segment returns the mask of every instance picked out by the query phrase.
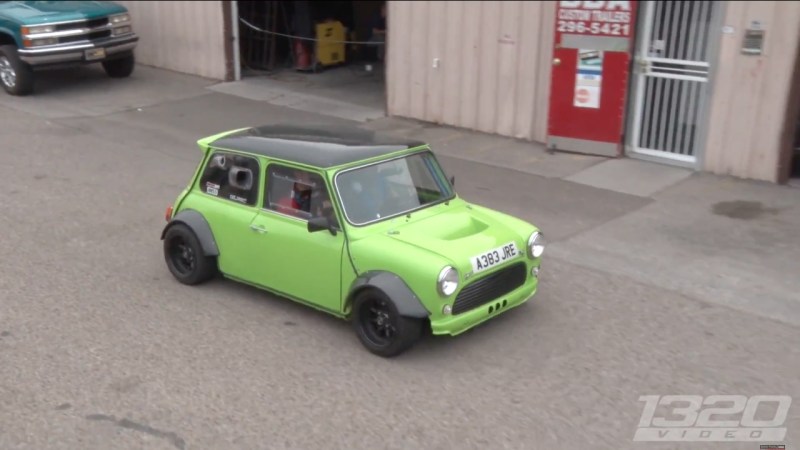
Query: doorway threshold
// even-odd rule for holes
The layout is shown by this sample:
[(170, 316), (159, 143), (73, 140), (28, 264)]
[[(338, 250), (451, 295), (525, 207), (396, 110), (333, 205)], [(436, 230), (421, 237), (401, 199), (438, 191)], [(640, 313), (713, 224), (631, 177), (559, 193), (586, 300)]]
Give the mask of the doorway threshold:
[(327, 73), (308, 74), (285, 70), (265, 75), (250, 76), (238, 81), (221, 83), (208, 87), (209, 90), (252, 100), (345, 119), (360, 122), (367, 122), (385, 117), (385, 90), (382, 80), (374, 80), (375, 75), (363, 74), (359, 77), (354, 77), (353, 71), (341, 69), (337, 73), (332, 70)]

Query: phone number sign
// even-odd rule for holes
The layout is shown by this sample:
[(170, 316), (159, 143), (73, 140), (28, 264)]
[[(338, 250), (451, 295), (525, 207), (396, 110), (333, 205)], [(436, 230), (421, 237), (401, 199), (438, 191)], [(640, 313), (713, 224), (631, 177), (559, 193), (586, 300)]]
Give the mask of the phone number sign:
[(633, 20), (632, 1), (559, 1), (557, 12), (557, 32), (561, 34), (573, 34), (628, 38), (632, 36), (633, 28)]

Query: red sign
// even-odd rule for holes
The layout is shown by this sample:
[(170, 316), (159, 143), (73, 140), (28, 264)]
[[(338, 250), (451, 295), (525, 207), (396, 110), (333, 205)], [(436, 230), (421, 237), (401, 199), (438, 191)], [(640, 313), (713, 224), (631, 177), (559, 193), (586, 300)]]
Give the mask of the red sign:
[(576, 91), (576, 96), (575, 98), (578, 103), (584, 104), (589, 102), (589, 91), (585, 88), (578, 88)]
[(622, 154), (622, 135), (629, 74), (629, 64), (633, 41), (636, 7), (636, 1), (560, 1), (557, 8), (548, 125), (548, 148), (611, 156)]

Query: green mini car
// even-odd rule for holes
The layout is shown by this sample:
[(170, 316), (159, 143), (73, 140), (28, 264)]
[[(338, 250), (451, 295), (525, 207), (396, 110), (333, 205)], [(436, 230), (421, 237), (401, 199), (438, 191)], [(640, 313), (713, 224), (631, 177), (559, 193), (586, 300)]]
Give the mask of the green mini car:
[(399, 139), (356, 128), (274, 125), (237, 129), (198, 140), (203, 156), (190, 182), (166, 212), (166, 224), (161, 236), (167, 268), (179, 282), (193, 286), (218, 275), (242, 282), (352, 321), (357, 337), (370, 352), (387, 358), (409, 349), (428, 330), (435, 335), (458, 335), (527, 301), (537, 291), (539, 270), (544, 249), (543, 235), (536, 226), (516, 218), (463, 200), (457, 194), (427, 143)]

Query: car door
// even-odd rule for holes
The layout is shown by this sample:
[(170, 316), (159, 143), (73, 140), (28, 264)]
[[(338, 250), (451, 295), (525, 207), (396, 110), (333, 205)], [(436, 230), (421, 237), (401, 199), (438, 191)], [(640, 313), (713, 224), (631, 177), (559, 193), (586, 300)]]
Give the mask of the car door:
[[(331, 204), (328, 186), (321, 174), (278, 163), (270, 163), (265, 170), (266, 179), (263, 206), (251, 223), (251, 232), (258, 237), (254, 249), (259, 256), (258, 273), (258, 283), (283, 294), (327, 310), (338, 312), (341, 308), (341, 264), (344, 247), (344, 235), (338, 230), (335, 235), (327, 231), (308, 232), (308, 219), (325, 214), (323, 206)], [(338, 225), (334, 213), (329, 213), (328, 217)]]

